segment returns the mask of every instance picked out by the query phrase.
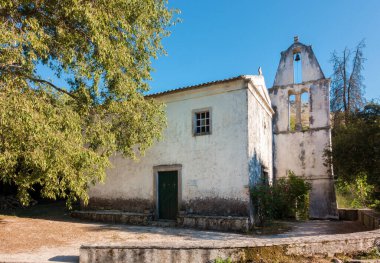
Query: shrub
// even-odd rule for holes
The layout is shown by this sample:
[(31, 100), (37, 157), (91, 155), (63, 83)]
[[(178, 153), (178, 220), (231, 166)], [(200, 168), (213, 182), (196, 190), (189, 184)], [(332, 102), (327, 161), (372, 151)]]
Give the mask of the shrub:
[(309, 201), (309, 192), (311, 189), (311, 185), (303, 179), (298, 177), (290, 170), (288, 177), (279, 179), (272, 185), (270, 185), (264, 181), (258, 183), (258, 184), (251, 188), (251, 198), (253, 203), (255, 216), (255, 225), (262, 225), (268, 220), (289, 218), (304, 219), (308, 219)]
[(355, 178), (352, 182), (348, 182), (342, 178), (338, 178), (336, 185), (337, 192), (347, 200), (349, 200), (348, 206), (352, 208), (358, 208), (373, 207), (377, 205), (374, 201), (372, 197), (372, 193), (374, 192), (374, 186), (368, 183), (367, 174), (364, 172), (360, 172), (353, 177)]

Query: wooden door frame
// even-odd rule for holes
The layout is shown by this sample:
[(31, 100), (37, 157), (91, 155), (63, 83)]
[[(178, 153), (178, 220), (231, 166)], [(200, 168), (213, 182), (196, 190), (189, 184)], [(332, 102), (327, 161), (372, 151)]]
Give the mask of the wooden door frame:
[(180, 211), (180, 209), (182, 201), (182, 165), (180, 164), (175, 164), (173, 165), (162, 165), (154, 166), (153, 169), (153, 195), (155, 207), (155, 220), (159, 220), (159, 211), (158, 182), (158, 176), (159, 172), (173, 171), (177, 171), (178, 189), (178, 195), (177, 199), (178, 211)]

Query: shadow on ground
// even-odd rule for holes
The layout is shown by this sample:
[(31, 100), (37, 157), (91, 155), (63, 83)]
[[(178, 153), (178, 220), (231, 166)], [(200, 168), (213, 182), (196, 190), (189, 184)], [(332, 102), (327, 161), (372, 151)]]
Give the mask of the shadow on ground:
[(348, 221), (313, 220), (305, 221), (285, 221), (273, 222), (270, 226), (256, 230), (252, 233), (245, 234), (210, 231), (202, 231), (190, 229), (164, 227), (142, 226), (137, 226), (117, 224), (109, 224), (105, 223), (88, 221), (71, 218), (70, 213), (65, 207), (65, 203), (62, 201), (53, 203), (37, 204), (36, 206), (27, 208), (20, 208), (9, 211), (0, 211), (0, 224), (6, 223), (1, 218), (1, 214), (10, 215), (21, 217), (38, 219), (78, 223), (83, 224), (83, 226), (78, 226), (87, 232), (101, 232), (114, 231), (122, 233), (139, 234), (150, 234), (165, 235), (169, 237), (181, 237), (186, 240), (202, 239), (207, 240), (228, 240), (232, 238), (237, 240), (249, 238), (249, 236), (257, 238), (278, 238), (322, 235), (335, 234), (342, 234), (369, 230), (356, 222)]
[(49, 261), (56, 262), (67, 262), (74, 263), (79, 262), (79, 256), (71, 255), (66, 255), (64, 256), (57, 256), (50, 258), (49, 257)]
[(2, 215), (15, 216), (23, 218), (43, 219), (48, 220), (56, 221), (71, 222), (81, 222), (85, 223), (84, 221), (80, 220), (70, 217), (70, 211), (66, 208), (65, 201), (45, 201), (38, 204), (34, 206), (22, 208), (18, 208), (6, 210), (0, 210), (0, 220)]

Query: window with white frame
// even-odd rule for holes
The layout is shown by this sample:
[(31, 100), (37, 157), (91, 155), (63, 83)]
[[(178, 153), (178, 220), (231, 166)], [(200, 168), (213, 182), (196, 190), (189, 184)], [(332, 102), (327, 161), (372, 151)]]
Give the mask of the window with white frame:
[(210, 109), (207, 109), (203, 110), (199, 110), (193, 111), (193, 132), (195, 136), (211, 134), (211, 114)]

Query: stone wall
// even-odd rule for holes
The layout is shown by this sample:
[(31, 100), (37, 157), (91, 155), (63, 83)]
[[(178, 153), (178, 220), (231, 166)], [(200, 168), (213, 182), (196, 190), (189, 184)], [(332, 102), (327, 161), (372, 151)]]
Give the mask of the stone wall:
[(249, 229), (248, 217), (214, 216), (209, 216), (187, 215), (179, 215), (177, 218), (177, 222), (178, 226), (205, 230), (227, 231), (240, 232), (247, 232)]
[(144, 213), (132, 213), (116, 211), (72, 211), (71, 216), (75, 218), (90, 220), (98, 222), (117, 223), (127, 224), (132, 225), (148, 225), (152, 222), (153, 218), (153, 214), (148, 212)]
[(379, 229), (380, 227), (380, 213), (374, 211), (369, 209), (362, 209), (358, 210), (358, 220), (364, 225), (370, 229)]
[(220, 216), (248, 216), (249, 208), (249, 203), (246, 201), (242, 201), (238, 199), (218, 197), (206, 197), (204, 198), (197, 198), (191, 199), (182, 203), (182, 210), (187, 214), (197, 215)]
[(338, 209), (339, 217), (340, 220), (355, 221), (359, 220), (358, 221), (369, 229), (375, 230), (376, 229), (380, 229), (380, 213), (370, 209)]
[[(174, 227), (176, 226), (188, 228), (209, 230), (240, 232), (247, 232), (249, 228), (248, 217), (226, 216), (206, 216), (186, 214), (182, 212), (177, 218), (177, 221), (163, 221)], [(141, 225), (160, 225), (161, 221), (154, 221), (154, 216), (152, 212), (146, 211), (143, 213), (137, 213), (125, 212), (110, 210), (105, 210), (101, 211), (75, 211), (71, 212), (71, 217), (94, 221), (118, 224)]]

